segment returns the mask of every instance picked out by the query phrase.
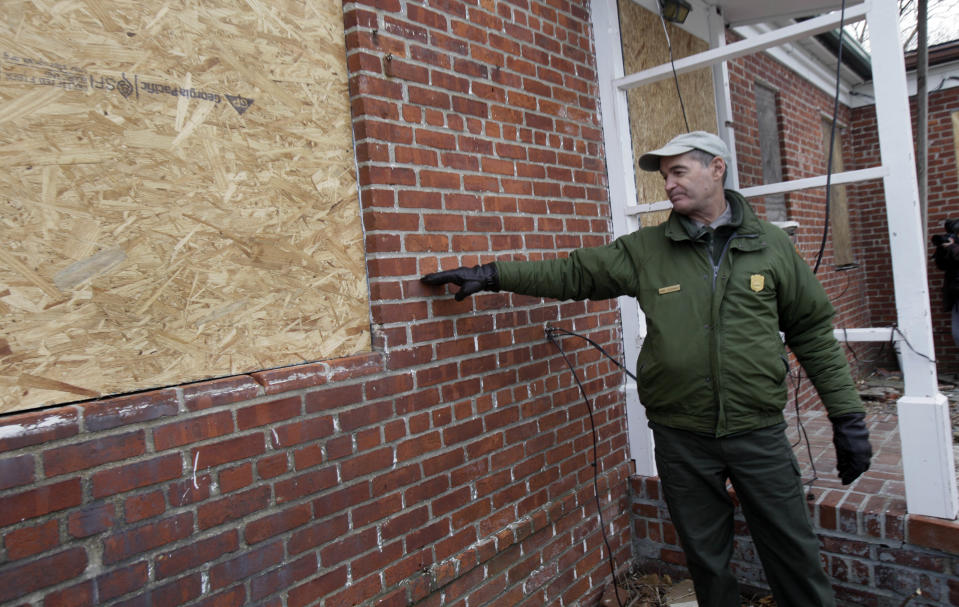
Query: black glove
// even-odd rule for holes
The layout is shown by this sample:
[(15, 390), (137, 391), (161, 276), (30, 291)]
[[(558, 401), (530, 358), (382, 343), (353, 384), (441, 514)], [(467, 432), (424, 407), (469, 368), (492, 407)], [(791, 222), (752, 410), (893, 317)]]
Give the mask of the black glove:
[(865, 413), (852, 413), (830, 418), (833, 426), (833, 441), (836, 452), (839, 476), (843, 485), (848, 485), (869, 469), (872, 455), (872, 449), (869, 440), (869, 432), (865, 426)]
[(435, 286), (441, 285), (452, 282), (461, 287), (454, 296), (457, 301), (461, 301), (466, 297), (482, 290), (493, 291), (499, 291), (499, 281), (495, 263), (489, 263), (471, 267), (461, 267), (451, 270), (433, 273), (422, 276), (420, 280), (425, 284)]

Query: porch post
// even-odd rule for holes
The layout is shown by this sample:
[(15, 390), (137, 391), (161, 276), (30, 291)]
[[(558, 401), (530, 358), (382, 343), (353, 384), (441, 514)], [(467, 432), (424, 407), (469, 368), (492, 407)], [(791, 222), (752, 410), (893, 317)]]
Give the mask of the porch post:
[[(736, 154), (736, 144), (730, 88), (730, 80), (726, 61), (721, 61), (711, 65), (717, 120), (717, 132), (727, 145), (731, 156), (731, 165), (727, 174), (726, 188), (735, 190), (739, 190), (738, 168), (738, 160)], [(708, 6), (706, 10), (709, 36), (710, 49), (719, 48), (726, 46), (724, 17), (719, 6), (714, 7)]]
[(905, 385), (904, 396), (897, 402), (906, 493), (907, 510), (912, 513), (954, 520), (959, 510), (948, 401), (938, 390), (926, 267), (926, 245), (920, 220), (919, 200), (907, 84), (897, 18), (897, 3), (886, 0), (870, 0), (866, 15), (870, 35), (878, 131), (882, 163), (887, 170), (884, 182), (895, 295), (899, 330), (902, 334), (901, 363)]
[[(634, 154), (629, 136), (627, 93), (614, 86), (613, 80), (623, 76), (623, 61), (617, 4), (616, 0), (594, 0), (591, 4), (591, 14), (597, 58), (597, 69), (608, 181), (614, 237), (619, 237), (637, 229), (638, 223), (624, 212), (627, 206), (636, 203)], [(645, 476), (656, 476), (652, 434), (648, 427), (645, 411), (639, 400), (636, 384), (624, 377), (627, 420), (630, 454), (635, 463), (636, 473)], [(644, 317), (635, 298), (621, 296), (618, 300), (622, 320), (624, 353), (623, 365), (634, 368), (645, 332)]]

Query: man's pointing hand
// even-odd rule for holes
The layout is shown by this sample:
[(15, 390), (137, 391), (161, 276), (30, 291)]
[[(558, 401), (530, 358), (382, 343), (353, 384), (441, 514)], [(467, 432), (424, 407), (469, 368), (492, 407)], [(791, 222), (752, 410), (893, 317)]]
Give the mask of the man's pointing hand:
[(451, 270), (433, 273), (422, 276), (420, 280), (426, 285), (437, 286), (449, 283), (453, 283), (461, 287), (454, 296), (457, 301), (461, 301), (466, 297), (480, 291), (499, 291), (499, 282), (495, 262), (471, 267), (461, 267)]

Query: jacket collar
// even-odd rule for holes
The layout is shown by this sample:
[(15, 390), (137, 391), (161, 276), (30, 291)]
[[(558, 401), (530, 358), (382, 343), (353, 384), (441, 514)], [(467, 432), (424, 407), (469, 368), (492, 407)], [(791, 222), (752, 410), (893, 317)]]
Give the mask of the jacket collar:
[[(724, 191), (726, 200), (732, 210), (732, 219), (729, 225), (734, 227), (736, 236), (754, 238), (761, 233), (761, 223), (751, 206), (739, 192), (728, 189)], [(695, 223), (673, 210), (668, 217), (665, 231), (666, 237), (674, 241), (695, 240), (692, 234), (698, 234), (699, 230)]]

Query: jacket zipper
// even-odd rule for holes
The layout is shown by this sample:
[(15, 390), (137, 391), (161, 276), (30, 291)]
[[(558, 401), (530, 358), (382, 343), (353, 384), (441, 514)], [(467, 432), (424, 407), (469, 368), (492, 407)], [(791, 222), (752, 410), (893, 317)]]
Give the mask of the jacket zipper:
[[(719, 369), (720, 365), (719, 356), (721, 334), (719, 324), (719, 311), (713, 319), (713, 331), (714, 347), (711, 356), (712, 375), (714, 399), (717, 415), (717, 423), (716, 434), (719, 435), (721, 422), (720, 415), (722, 411), (720, 394), (721, 390)], [(714, 262), (707, 249), (706, 254), (712, 269), (712, 295), (714, 300), (711, 304), (711, 313), (715, 304), (717, 278), (723, 261), (734, 239), (739, 238), (754, 238), (758, 236), (751, 234), (741, 235), (735, 230), (726, 241), (717, 261)]]

